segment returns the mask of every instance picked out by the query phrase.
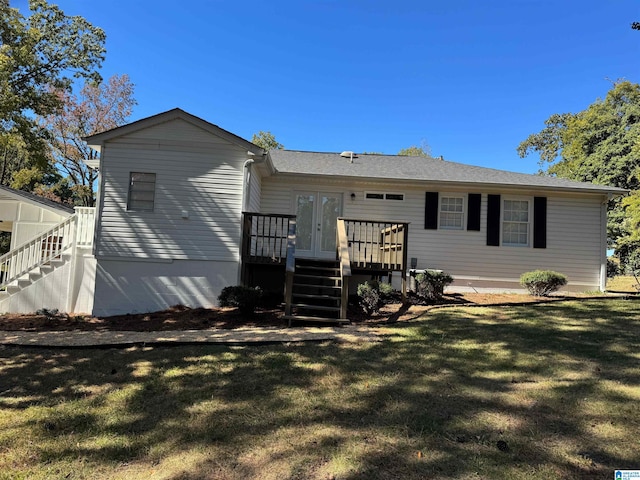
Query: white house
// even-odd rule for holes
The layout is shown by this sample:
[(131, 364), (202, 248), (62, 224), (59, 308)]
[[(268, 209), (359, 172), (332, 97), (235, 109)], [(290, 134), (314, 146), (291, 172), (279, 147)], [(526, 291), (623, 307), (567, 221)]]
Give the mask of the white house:
[[(100, 153), (100, 178), (94, 235), (56, 247), (54, 260), (66, 259), (75, 266), (69, 269), (68, 288), (60, 291), (58, 300), (27, 291), (47, 277), (42, 264), (6, 277), (4, 299), (0, 299), (0, 311), (31, 311), (42, 307), (103, 315), (152, 311), (174, 305), (213, 306), (222, 287), (244, 283), (281, 291), (286, 287), (287, 313), (294, 316), (324, 315), (345, 318), (347, 287), (370, 275), (390, 276), (399, 288), (411, 267), (441, 269), (455, 276), (454, 288), (516, 290), (521, 273), (535, 269), (552, 269), (568, 275), (568, 291), (604, 290), (606, 266), (606, 208), (609, 197), (625, 193), (621, 189), (542, 176), (507, 172), (430, 158), (272, 150), (268, 152), (235, 135), (177, 108), (88, 138), (88, 143)], [(85, 230), (89, 217), (40, 205), (43, 214), (36, 241), (22, 236), (12, 244), (11, 261), (27, 239), (36, 251), (45, 239), (59, 241), (60, 233), (41, 234), (52, 223), (73, 217), (73, 228)], [(14, 222), (14, 236), (22, 219), (2, 203), (1, 220)], [(3, 270), (13, 269), (9, 261)]]

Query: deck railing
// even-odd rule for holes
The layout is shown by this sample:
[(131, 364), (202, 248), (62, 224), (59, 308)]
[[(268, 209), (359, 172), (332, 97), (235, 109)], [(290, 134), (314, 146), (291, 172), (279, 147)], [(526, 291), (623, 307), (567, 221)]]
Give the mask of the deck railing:
[(406, 271), (407, 261), (408, 223), (387, 222), (347, 219), (341, 219), (345, 225), (349, 252), (352, 268), (388, 271)]
[(89, 247), (93, 245), (95, 218), (95, 207), (75, 207), (75, 210), (77, 218), (77, 233), (76, 231), (77, 245), (80, 247)]
[(267, 263), (284, 264), (287, 257), (288, 241), (292, 222), (295, 226), (295, 215), (272, 214), (264, 214), (244, 212), (243, 217), (242, 254), (243, 261), (249, 263)]

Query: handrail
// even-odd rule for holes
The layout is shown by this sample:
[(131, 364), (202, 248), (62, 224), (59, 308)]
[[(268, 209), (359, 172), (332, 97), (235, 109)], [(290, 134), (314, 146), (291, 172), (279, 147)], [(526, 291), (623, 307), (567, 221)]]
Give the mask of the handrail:
[(349, 244), (346, 229), (345, 220), (341, 218), (338, 218), (337, 223), (337, 256), (340, 263), (341, 276), (351, 276), (351, 265), (349, 249)]
[(337, 222), (336, 236), (337, 234), (337, 255), (340, 265), (341, 287), (340, 319), (347, 319), (347, 311), (349, 292), (349, 278), (352, 274), (351, 269), (351, 264), (349, 248), (349, 244), (346, 227), (345, 220), (338, 217)]
[(296, 235), (296, 219), (295, 216), (289, 220), (289, 227), (287, 237), (285, 273), (285, 290), (284, 294), (285, 298), (285, 316), (291, 316), (293, 294), (293, 280), (295, 272), (295, 257)]
[(0, 257), (0, 287), (5, 286), (34, 269), (60, 257), (63, 252), (73, 247), (76, 241), (75, 229), (78, 216), (73, 214), (58, 224), (39, 234), (30, 240), (6, 253)]

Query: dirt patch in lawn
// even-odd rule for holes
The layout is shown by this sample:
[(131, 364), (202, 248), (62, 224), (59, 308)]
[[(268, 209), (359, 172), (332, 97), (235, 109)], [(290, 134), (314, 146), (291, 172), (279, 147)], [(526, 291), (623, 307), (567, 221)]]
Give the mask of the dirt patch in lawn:
[[(259, 309), (251, 316), (244, 316), (233, 308), (191, 308), (179, 305), (162, 311), (140, 314), (132, 314), (104, 317), (79, 316), (52, 313), (19, 315), (7, 314), (0, 316), (0, 330), (9, 331), (44, 331), (48, 330), (67, 331), (72, 330), (95, 331), (113, 330), (124, 331), (153, 331), (223, 329), (264, 326), (275, 327), (287, 327), (287, 322), (282, 309)], [(356, 311), (349, 311), (349, 318), (354, 324), (373, 325), (413, 320), (430, 309), (461, 305), (468, 306), (477, 305), (515, 304), (537, 302), (542, 299), (522, 294), (497, 294), (468, 293), (447, 295), (442, 301), (434, 305), (421, 305), (393, 303), (385, 306), (375, 315), (367, 316)], [(556, 300), (569, 297), (552, 297)]]

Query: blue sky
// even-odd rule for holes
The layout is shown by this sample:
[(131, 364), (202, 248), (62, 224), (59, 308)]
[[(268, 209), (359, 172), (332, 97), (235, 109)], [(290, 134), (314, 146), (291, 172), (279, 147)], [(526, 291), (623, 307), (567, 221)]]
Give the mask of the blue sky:
[[(541, 130), (549, 114), (580, 111), (609, 90), (613, 79), (640, 81), (640, 31), (630, 30), (631, 21), (640, 21), (640, 3), (636, 0), (575, 0), (323, 1), (265, 2), (112, 0), (108, 1), (62, 0), (55, 2), (69, 15), (81, 15), (107, 32), (107, 55), (102, 76), (127, 73), (136, 85), (133, 121), (177, 106), (247, 139), (260, 130), (270, 130), (287, 149), (319, 151), (378, 151), (391, 154), (411, 145), (428, 144), (434, 156), (443, 155), (446, 160), (530, 173), (538, 171), (537, 158), (518, 159), (515, 147), (530, 134)], [(13, 1), (12, 5), (26, 11), (27, 0)]]

